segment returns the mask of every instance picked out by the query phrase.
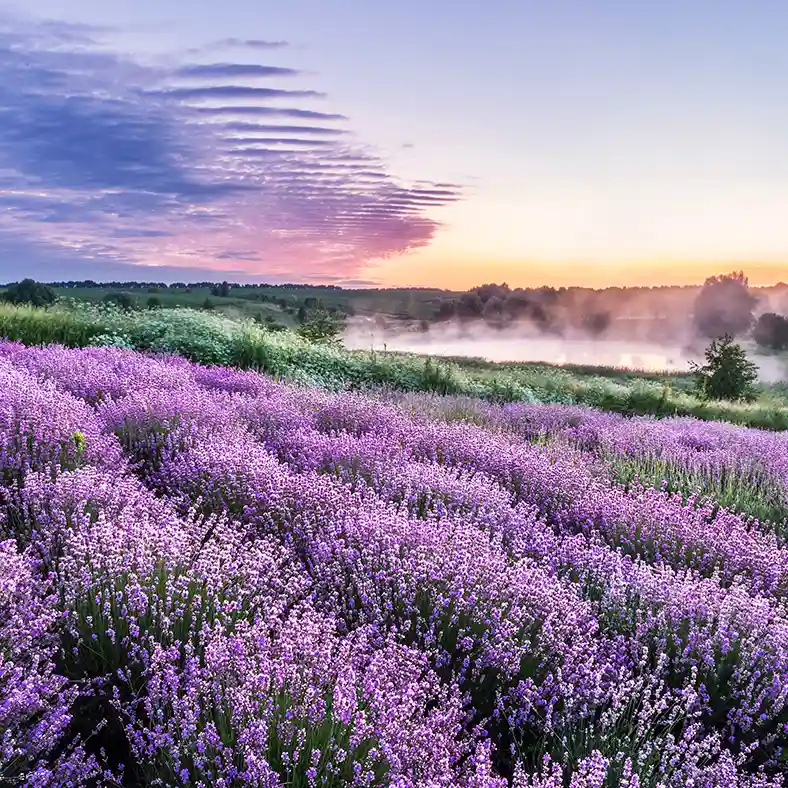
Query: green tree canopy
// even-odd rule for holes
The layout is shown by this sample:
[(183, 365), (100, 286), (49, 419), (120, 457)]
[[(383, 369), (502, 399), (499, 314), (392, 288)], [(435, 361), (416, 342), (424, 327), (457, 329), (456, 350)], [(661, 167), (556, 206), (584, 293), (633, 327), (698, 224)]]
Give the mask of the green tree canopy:
[(750, 290), (747, 279), (741, 271), (728, 274), (711, 277), (706, 280), (694, 303), (693, 324), (700, 335), (710, 339), (727, 335), (734, 337), (749, 331), (753, 321), (753, 311), (758, 299)]
[(53, 290), (45, 285), (37, 282), (29, 278), (27, 278), (8, 287), (0, 296), (3, 301), (14, 304), (28, 304), (38, 307), (45, 307), (55, 302), (56, 296)]
[(757, 366), (748, 359), (744, 350), (740, 345), (734, 343), (730, 334), (712, 341), (705, 353), (706, 364), (700, 366), (692, 361), (691, 366), (696, 378), (696, 385), (699, 395), (704, 399), (752, 401), (755, 397), (753, 386), (759, 376)]

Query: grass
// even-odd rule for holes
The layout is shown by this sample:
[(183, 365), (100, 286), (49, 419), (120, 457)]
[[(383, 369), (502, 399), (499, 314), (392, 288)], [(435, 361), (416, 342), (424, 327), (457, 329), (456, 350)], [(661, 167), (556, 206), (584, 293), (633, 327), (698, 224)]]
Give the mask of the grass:
[(766, 469), (755, 467), (748, 473), (741, 473), (721, 465), (711, 468), (689, 468), (671, 460), (654, 456), (649, 454), (626, 456), (602, 453), (613, 479), (628, 488), (635, 485), (664, 489), (668, 492), (681, 494), (684, 499), (701, 492), (704, 497), (708, 496), (720, 506), (756, 518), (767, 529), (770, 523), (781, 536), (785, 533), (786, 523), (785, 489), (780, 480), (770, 475)]
[(149, 298), (156, 298), (163, 309), (185, 308), (202, 309), (207, 298), (213, 304), (216, 311), (232, 318), (266, 319), (270, 317), (280, 324), (289, 327), (295, 325), (295, 306), (291, 310), (276, 303), (256, 301), (242, 295), (240, 290), (225, 297), (212, 295), (210, 288), (168, 289), (158, 289), (152, 292), (144, 288), (129, 289), (124, 288), (96, 287), (94, 288), (53, 288), (58, 298), (91, 304), (99, 304), (108, 294), (121, 293), (130, 296), (136, 308), (145, 309)]
[(163, 308), (182, 307), (200, 309), (208, 298), (217, 310), (235, 318), (265, 318), (270, 315), (279, 323), (288, 327), (294, 325), (298, 307), (311, 299), (316, 299), (328, 308), (334, 308), (359, 314), (372, 315), (384, 314), (391, 318), (399, 317), (411, 320), (432, 318), (441, 299), (449, 295), (446, 291), (435, 289), (405, 288), (380, 290), (327, 288), (304, 286), (261, 286), (252, 288), (232, 287), (227, 297), (212, 295), (210, 286), (164, 287), (141, 285), (135, 287), (127, 283), (122, 288), (98, 284), (94, 287), (52, 287), (58, 298), (88, 303), (100, 303), (109, 293), (122, 293), (130, 296), (136, 307), (145, 309), (148, 298), (155, 297)]
[(240, 314), (234, 315), (180, 308), (126, 312), (96, 303), (63, 302), (47, 309), (0, 304), (0, 336), (32, 345), (61, 344), (70, 347), (112, 345), (146, 351), (178, 354), (203, 364), (222, 364), (260, 371), (277, 377), (333, 389), (387, 389), (467, 395), (497, 402), (516, 402), (581, 404), (628, 415), (689, 416), (775, 430), (788, 429), (788, 388), (784, 386), (760, 386), (758, 399), (750, 404), (700, 400), (690, 390), (691, 381), (688, 375), (642, 373), (612, 368), (563, 367), (522, 363), (497, 364), (477, 359), (439, 359), (403, 353), (349, 350), (309, 343), (290, 332), (274, 333)]

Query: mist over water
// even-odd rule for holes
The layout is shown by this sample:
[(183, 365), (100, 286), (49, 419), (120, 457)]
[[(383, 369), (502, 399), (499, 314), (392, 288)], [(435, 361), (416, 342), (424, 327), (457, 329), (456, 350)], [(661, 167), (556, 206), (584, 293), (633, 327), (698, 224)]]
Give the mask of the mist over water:
[[(480, 322), (468, 325), (446, 324), (430, 327), (429, 331), (404, 330), (394, 331), (356, 324), (350, 327), (344, 338), (346, 348), (413, 353), (449, 357), (481, 358), (493, 362), (541, 362), (561, 364), (627, 368), (649, 372), (690, 372), (690, 361), (703, 362), (703, 346), (687, 342), (662, 343), (618, 338), (590, 338), (586, 336), (561, 337), (535, 332), (527, 326), (496, 330)], [(760, 379), (765, 382), (788, 380), (788, 371), (784, 360), (754, 353), (749, 347), (750, 357), (759, 367)]]

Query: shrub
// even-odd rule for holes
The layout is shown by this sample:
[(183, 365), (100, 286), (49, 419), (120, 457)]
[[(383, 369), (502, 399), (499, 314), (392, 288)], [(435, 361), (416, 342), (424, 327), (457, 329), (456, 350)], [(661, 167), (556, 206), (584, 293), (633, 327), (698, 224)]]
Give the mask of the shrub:
[(133, 350), (134, 346), (127, 337), (121, 334), (102, 334), (92, 337), (87, 344), (92, 347), (112, 347), (124, 349)]
[(0, 304), (0, 337), (35, 345), (55, 343), (71, 347), (104, 345), (170, 354), (179, 354), (204, 364), (225, 364), (259, 371), (295, 382), (326, 387), (332, 390), (359, 389), (442, 392), (461, 394), (499, 402), (532, 402), (588, 405), (631, 415), (688, 416), (706, 420), (720, 420), (772, 430), (788, 430), (788, 388), (766, 385), (757, 404), (698, 398), (691, 375), (670, 377), (671, 387), (665, 386), (662, 379), (636, 374), (627, 377), (589, 368), (574, 369), (535, 364), (489, 364), (479, 360), (441, 358), (425, 363), (425, 356), (388, 352), (384, 354), (361, 350), (345, 350), (339, 341), (315, 342), (277, 324), (254, 320), (234, 320), (218, 312), (184, 308), (125, 311), (111, 304), (60, 299), (51, 308), (41, 309), (26, 305)]
[(127, 293), (114, 293), (109, 293), (102, 299), (104, 303), (113, 305), (125, 311), (132, 311), (135, 307), (135, 300)]
[(788, 319), (775, 313), (763, 313), (758, 319), (755, 324), (753, 331), (753, 338), (758, 346), (776, 350), (780, 350), (788, 348)]
[(756, 397), (753, 387), (758, 375), (757, 366), (747, 359), (746, 354), (741, 346), (734, 343), (730, 334), (713, 341), (705, 352), (706, 364), (701, 366), (691, 361), (692, 370), (696, 376), (696, 384), (699, 395), (704, 399), (753, 401)]
[(323, 309), (318, 309), (309, 315), (306, 321), (298, 327), (297, 332), (301, 337), (315, 343), (324, 344), (339, 344), (342, 327), (341, 319)]
[(15, 304), (27, 304), (38, 307), (44, 307), (53, 303), (56, 299), (55, 293), (48, 287), (29, 278), (26, 278), (20, 282), (10, 286), (0, 295), (0, 299), (8, 303)]

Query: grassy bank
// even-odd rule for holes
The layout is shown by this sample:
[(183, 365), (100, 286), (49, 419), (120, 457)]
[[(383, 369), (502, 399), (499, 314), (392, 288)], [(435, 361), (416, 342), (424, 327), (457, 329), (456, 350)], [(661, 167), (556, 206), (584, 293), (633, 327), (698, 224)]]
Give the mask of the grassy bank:
[(623, 370), (554, 367), (546, 364), (494, 364), (477, 360), (438, 360), (410, 354), (352, 351), (308, 343), (291, 333), (273, 333), (249, 320), (230, 320), (227, 316), (179, 308), (126, 313), (103, 305), (69, 305), (46, 310), (0, 304), (0, 337), (33, 345), (56, 343), (71, 347), (114, 345), (145, 351), (177, 354), (204, 364), (225, 364), (332, 389), (359, 389), (380, 388), (468, 395), (499, 402), (518, 402), (583, 404), (622, 414), (684, 415), (770, 429), (788, 429), (788, 395), (777, 387), (762, 387), (756, 403), (703, 402), (688, 391), (686, 376), (637, 375)]

